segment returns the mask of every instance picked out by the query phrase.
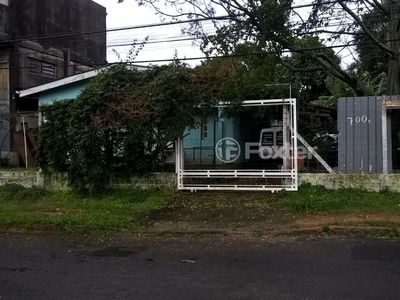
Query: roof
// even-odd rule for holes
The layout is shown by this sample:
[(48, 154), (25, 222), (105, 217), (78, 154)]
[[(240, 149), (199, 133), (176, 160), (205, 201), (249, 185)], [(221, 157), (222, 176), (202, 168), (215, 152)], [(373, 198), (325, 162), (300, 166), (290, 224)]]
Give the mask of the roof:
[[(20, 91), (16, 91), (19, 97), (23, 97), (30, 96), (36, 94), (66, 85), (89, 79), (97, 75), (99, 71), (107, 69), (109, 67), (105, 67), (93, 70), (74, 75), (66, 77), (44, 84), (36, 86)], [(148, 69), (148, 67), (138, 66), (134, 66), (140, 69)]]
[(32, 87), (24, 90), (18, 91), (15, 92), (21, 97), (24, 97), (39, 93), (48, 90), (52, 89), (69, 84), (75, 83), (84, 80), (91, 78), (97, 75), (100, 69), (96, 69), (75, 75), (70, 76), (44, 84)]

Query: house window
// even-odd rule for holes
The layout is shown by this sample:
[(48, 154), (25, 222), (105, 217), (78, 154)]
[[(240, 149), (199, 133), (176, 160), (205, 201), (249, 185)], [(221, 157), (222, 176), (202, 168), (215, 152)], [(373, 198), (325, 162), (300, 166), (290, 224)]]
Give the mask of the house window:
[(208, 125), (206, 121), (202, 123), (202, 138), (203, 140), (208, 139)]
[(32, 74), (38, 75), (51, 78), (56, 78), (56, 66), (45, 62), (29, 58), (28, 61), (29, 65), (28, 68), (28, 72)]

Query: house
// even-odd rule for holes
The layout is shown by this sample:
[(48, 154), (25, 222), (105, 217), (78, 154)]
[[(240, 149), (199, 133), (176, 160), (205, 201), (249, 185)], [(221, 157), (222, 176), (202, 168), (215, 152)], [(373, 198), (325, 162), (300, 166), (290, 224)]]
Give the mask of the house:
[[(108, 67), (102, 67), (104, 68), (84, 72), (79, 74), (73, 75), (47, 83), (29, 88), (24, 90), (16, 91), (14, 97), (26, 106), (33, 105), (29, 103), (33, 103), (37, 106), (36, 115), (39, 117), (32, 117), (28, 115), (24, 117), (24, 121), (27, 125), (26, 127), (30, 129), (37, 128), (41, 121), (40, 112), (40, 106), (52, 104), (55, 101), (59, 101), (67, 99), (74, 99), (78, 96), (90, 79), (96, 76), (101, 71)], [(33, 136), (28, 137), (28, 149), (27, 158), (25, 155), (25, 143), (19, 143), (16, 147), (22, 161), (28, 161), (28, 165), (34, 165), (34, 155), (35, 141), (33, 140)], [(146, 69), (146, 67), (137, 66), (138, 69)], [(18, 128), (22, 128), (22, 125), (18, 124)], [(22, 138), (20, 133), (20, 139)]]
[[(244, 101), (239, 112), (233, 113), (226, 103), (213, 107), (203, 119), (199, 127), (192, 129), (187, 129), (182, 140), (177, 141), (175, 149), (171, 154), (176, 153), (175, 165), (180, 189), (190, 189), (194, 187), (198, 189), (211, 188), (275, 190), (285, 188), (292, 190), (297, 190), (296, 155), (290, 155), (290, 147), (296, 147), (295, 99), (272, 99), (268, 100), (250, 100)], [(49, 83), (23, 90), (17, 93), (21, 101), (37, 101), (40, 106), (53, 103), (53, 101), (76, 98), (90, 79), (97, 75), (97, 71), (91, 71), (75, 75)], [(19, 149), (20, 156), (27, 161), (28, 166), (33, 160), (33, 143), (28, 133), (28, 142), (24, 144), (25, 149)], [(285, 152), (289, 157), (282, 157)], [(28, 152), (28, 157), (23, 153)], [(285, 148), (286, 152), (281, 151)]]
[[(51, 82), (69, 76), (91, 70), (95, 67), (106, 63), (106, 9), (92, 0), (0, 0), (0, 116), (0, 152), (5, 153), (14, 150), (13, 132), (20, 129), (21, 120), (19, 112), (23, 111), (28, 112), (37, 111), (38, 103), (34, 101), (20, 101), (18, 97), (14, 97), (16, 91)], [(34, 118), (34, 113), (30, 113), (31, 118)]]
[(35, 149), (37, 146), (32, 131), (39, 126), (41, 121), (40, 112), (40, 106), (50, 104), (55, 100), (73, 99), (77, 97), (89, 79), (97, 75), (98, 70), (93, 70), (67, 77), (41, 85), (29, 88), (25, 90), (16, 91), (15, 98), (22, 102), (26, 106), (36, 107), (36, 111), (35, 114), (25, 114), (16, 125), (17, 129), (14, 135), (16, 151), (23, 162), (28, 166), (33, 166), (35, 163)]
[[(236, 163), (246, 163), (245, 151), (246, 143), (251, 142), (259, 143), (261, 129), (270, 127), (269, 122), (252, 121), (251, 117), (244, 115), (232, 117), (227, 115), (223, 107), (217, 107), (210, 111), (200, 127), (186, 131), (184, 140), (185, 162), (189, 165), (210, 167), (226, 163), (217, 157), (214, 150), (218, 147), (217, 143), (223, 138), (228, 137), (235, 139), (243, 150), (235, 160)], [(98, 74), (99, 70), (92, 70), (80, 74), (74, 75), (51, 82), (16, 92), (16, 98), (26, 106), (30, 106), (30, 102), (38, 103), (40, 112), (40, 106), (53, 103), (53, 101), (76, 98), (83, 89), (88, 81)], [(25, 119), (28, 128), (34, 128), (38, 126), (38, 121), (34, 118), (27, 117)], [(21, 156), (25, 158), (22, 150), (20, 148)], [(225, 151), (226, 146), (222, 146), (221, 150)]]
[(57, 80), (44, 84), (36, 86), (23, 90), (16, 92), (17, 98), (27, 106), (30, 105), (29, 102), (33, 102), (38, 103), (38, 108), (43, 105), (51, 104), (55, 101), (63, 100), (68, 99), (73, 99), (77, 97), (84, 88), (87, 82), (93, 77), (97, 75), (100, 70), (97, 69), (70, 76)]

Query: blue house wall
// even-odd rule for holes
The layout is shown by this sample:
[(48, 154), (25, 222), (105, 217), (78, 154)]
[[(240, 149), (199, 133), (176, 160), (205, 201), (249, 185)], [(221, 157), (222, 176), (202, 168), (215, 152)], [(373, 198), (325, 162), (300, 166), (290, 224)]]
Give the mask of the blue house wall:
[(68, 99), (75, 99), (85, 87), (86, 81), (82, 81), (78, 82), (56, 88), (50, 90), (44, 91), (39, 94), (39, 106), (52, 104), (55, 101), (63, 100)]
[(202, 122), (206, 122), (208, 131), (207, 138), (203, 138), (203, 125), (197, 128), (188, 130), (185, 131), (183, 143), (184, 151), (184, 162), (190, 165), (194, 164), (198, 165), (223, 164), (215, 155), (215, 147), (220, 140), (227, 137), (235, 139), (240, 145), (242, 150), (240, 156), (235, 162), (236, 163), (244, 162), (244, 143), (241, 139), (241, 134), (240, 119), (236, 117), (229, 118), (225, 117), (220, 117), (219, 108), (215, 108), (207, 115), (207, 119)]
[[(184, 160), (186, 164), (212, 164), (214, 161), (214, 150), (215, 146), (214, 135), (214, 131), (219, 129), (215, 127), (215, 122), (214, 122), (216, 111), (211, 111), (207, 116), (206, 120), (203, 120), (202, 125), (197, 128), (193, 129), (189, 129), (185, 130), (184, 135), (183, 143), (184, 151)], [(206, 122), (207, 126), (207, 138), (203, 138), (203, 123)], [(201, 122), (200, 118), (198, 121)]]

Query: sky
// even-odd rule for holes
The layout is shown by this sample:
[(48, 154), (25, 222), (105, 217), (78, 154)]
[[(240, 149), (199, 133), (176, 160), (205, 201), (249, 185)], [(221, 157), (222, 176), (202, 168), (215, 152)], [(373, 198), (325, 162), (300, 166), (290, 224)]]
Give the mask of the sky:
[[(128, 30), (107, 33), (107, 58), (109, 62), (115, 62), (119, 60), (114, 50), (118, 53), (124, 61), (131, 46), (117, 46), (123, 44), (129, 44), (133, 43), (135, 39), (139, 42), (144, 40), (148, 36), (148, 42), (167, 41), (165, 40), (188, 38), (181, 34), (181, 27), (178, 25)], [(110, 29), (133, 26), (160, 23), (159, 16), (155, 15), (154, 11), (149, 8), (137, 5), (136, 0), (125, 0), (123, 4), (118, 4), (116, 0), (92, 0), (107, 8), (107, 29)], [(147, 44), (140, 52), (135, 61), (150, 61), (168, 59), (172, 59), (176, 50), (179, 58), (200, 57), (204, 56), (200, 50), (192, 45), (193, 41), (180, 41), (178, 42), (161, 43)], [(196, 65), (200, 61), (190, 61), (190, 65)], [(142, 63), (147, 66), (150, 63)], [(152, 63), (156, 65), (162, 63)]]
[[(154, 62), (154, 60), (164, 60), (172, 59), (176, 50), (178, 58), (204, 57), (204, 55), (197, 46), (193, 45), (193, 41), (164, 42), (173, 39), (184, 39), (189, 37), (182, 35), (180, 25), (164, 26), (120, 31), (107, 33), (107, 58), (109, 62), (114, 62), (119, 61), (118, 56), (115, 52), (118, 52), (122, 60), (125, 60), (131, 46), (119, 46), (122, 44), (132, 44), (135, 40), (138, 42), (143, 41), (148, 35), (148, 42), (135, 60), (136, 62), (145, 61), (137, 64), (147, 65), (152, 62), (154, 64), (162, 64), (162, 62)], [(123, 4), (118, 4), (116, 0), (92, 0), (107, 8), (107, 29), (113, 29), (117, 28), (161, 23), (160, 19), (151, 8), (138, 6), (136, 0), (125, 0)], [(342, 58), (342, 64), (345, 66), (352, 62), (353, 58), (350, 52), (345, 49), (339, 53)], [(213, 32), (213, 28), (211, 23), (207, 24), (203, 23), (205, 30), (209, 32)], [(188, 63), (193, 66), (200, 63), (200, 60), (189, 60)], [(300, 13), (306, 16), (309, 11), (301, 9)], [(296, 0), (297, 4), (305, 4), (304, 0)], [(340, 50), (335, 48), (336, 51)]]

